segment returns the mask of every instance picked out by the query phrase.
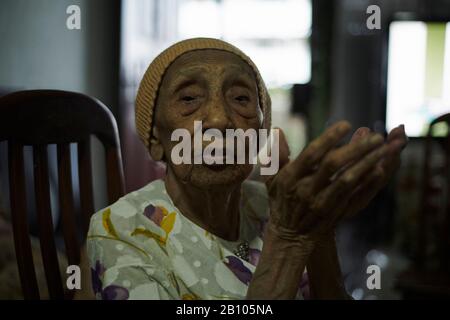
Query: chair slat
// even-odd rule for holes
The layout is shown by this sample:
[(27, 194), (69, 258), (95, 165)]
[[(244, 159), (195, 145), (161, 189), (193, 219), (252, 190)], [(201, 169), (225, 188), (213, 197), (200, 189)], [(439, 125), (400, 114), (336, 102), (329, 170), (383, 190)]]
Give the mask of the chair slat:
[[(81, 247), (77, 240), (75, 210), (72, 186), (70, 152), (69, 144), (74, 142), (81, 143), (78, 150), (80, 193), (80, 203), (83, 214), (83, 233), (87, 232), (90, 218), (94, 210), (92, 175), (89, 142), (85, 142), (92, 135), (96, 136), (107, 150), (106, 157), (108, 192), (110, 204), (124, 194), (123, 172), (117, 124), (111, 111), (99, 101), (88, 96), (72, 92), (52, 90), (33, 90), (16, 92), (0, 98), (0, 141), (6, 140), (11, 146), (9, 154), (10, 192), (14, 237), (22, 289), (27, 299), (40, 299), (39, 291), (33, 262), (26, 209), (25, 177), (23, 163), (23, 145), (34, 146), (54, 144), (58, 144), (58, 164), (59, 198), (61, 214), (61, 221), (69, 264), (79, 264)], [(48, 181), (38, 178), (36, 189), (48, 189)], [(51, 215), (48, 202), (43, 205), (38, 202), (42, 214), (46, 213)], [(43, 191), (36, 197), (45, 202), (47, 191)], [(74, 291), (70, 291), (64, 298), (72, 299)], [(35, 157), (42, 163), (44, 158)], [(47, 223), (47, 227), (40, 227), (40, 231), (51, 225)], [(37, 176), (47, 176), (38, 173)], [(27, 130), (23, 130), (24, 124)]]
[(40, 296), (35, 272), (29, 235), (28, 220), (27, 216), (26, 199), (25, 179), (24, 168), (23, 145), (10, 141), (9, 140), (8, 144), (10, 197), (12, 216), (12, 221), (16, 256), (23, 294), (25, 299), (39, 299)]
[(77, 144), (78, 150), (78, 163), (79, 173), (80, 195), (80, 204), (81, 208), (82, 220), (83, 234), (87, 235), (88, 230), (91, 216), (94, 212), (93, 192), (92, 179), (91, 154), (90, 146), (91, 146), (89, 138), (86, 140), (81, 142)]
[(124, 183), (123, 169), (121, 163), (121, 159), (120, 148), (108, 146), (106, 148), (107, 176), (108, 192), (108, 199), (110, 203), (113, 203), (125, 194)]
[(38, 145), (33, 148), (33, 155), (36, 201), (36, 208), (38, 217), (40, 246), (50, 298), (55, 299), (64, 299), (64, 292), (58, 260), (54, 236), (50, 198), (50, 190), (48, 168), (47, 145)]
[(80, 261), (80, 255), (78, 242), (76, 234), (76, 223), (74, 206), (71, 173), (71, 168), (70, 143), (57, 144), (58, 173), (59, 195), (60, 206), (61, 212), (62, 226), (67, 256), (69, 265), (78, 265)]
[[(446, 178), (447, 192), (446, 198), (444, 218), (442, 225), (441, 233), (441, 237), (442, 241), (440, 242), (441, 246), (441, 250), (442, 258), (443, 265), (441, 266), (442, 270), (450, 270), (450, 208), (450, 172), (448, 171), (450, 167), (450, 135), (447, 135), (445, 142), (445, 154), (446, 162), (445, 166), (447, 170), (444, 174)], [(446, 121), (448, 129), (450, 127), (450, 118)]]

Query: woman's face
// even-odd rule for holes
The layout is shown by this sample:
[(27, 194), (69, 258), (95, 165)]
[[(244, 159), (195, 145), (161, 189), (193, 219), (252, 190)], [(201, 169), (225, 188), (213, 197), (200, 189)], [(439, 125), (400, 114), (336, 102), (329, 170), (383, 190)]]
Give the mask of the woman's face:
[[(202, 121), (203, 132), (208, 129), (214, 128), (220, 130), (225, 138), (225, 129), (260, 129), (262, 121), (262, 114), (259, 104), (257, 84), (253, 71), (244, 61), (234, 54), (217, 50), (209, 49), (189, 52), (179, 57), (168, 69), (163, 79), (160, 89), (156, 108), (155, 123), (153, 134), (163, 146), (165, 158), (172, 171), (179, 179), (200, 188), (205, 188), (215, 185), (227, 185), (240, 183), (247, 178), (252, 169), (252, 165), (248, 163), (248, 156), (245, 164), (226, 164), (222, 165), (192, 164), (185, 164), (175, 165), (171, 159), (171, 150), (179, 141), (171, 141), (172, 132), (176, 129), (187, 129), (191, 137), (191, 160), (193, 153), (194, 121)], [(203, 148), (207, 145), (211, 142), (203, 142)]]

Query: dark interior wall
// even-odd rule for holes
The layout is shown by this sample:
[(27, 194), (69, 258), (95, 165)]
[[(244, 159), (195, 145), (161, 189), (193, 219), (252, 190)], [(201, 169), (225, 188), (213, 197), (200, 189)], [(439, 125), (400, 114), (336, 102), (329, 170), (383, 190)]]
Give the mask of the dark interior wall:
[(327, 0), (314, 0), (312, 3), (312, 29), (310, 42), (311, 44), (311, 86), (312, 92), (310, 104), (310, 108), (308, 111), (308, 135), (307, 140), (311, 141), (322, 133), (329, 117), (330, 107), (331, 73), (332, 52), (333, 48), (332, 43), (333, 31), (335, 15), (335, 2)]
[(85, 31), (69, 31), (66, 27), (66, 8), (72, 1), (58, 1), (50, 0), (38, 1), (16, 0), (5, 0), (0, 3), (0, 36), (1, 40), (0, 61), (0, 85), (14, 89), (28, 89), (43, 88), (66, 89), (78, 91), (85, 91), (85, 53), (87, 48)]
[[(382, 84), (383, 74), (383, 37), (387, 29), (389, 19), (397, 12), (412, 12), (422, 15), (431, 15), (438, 16), (446, 13), (450, 18), (450, 0), (444, 0), (335, 0), (335, 12), (332, 47), (331, 94), (330, 115), (332, 119), (349, 119), (355, 127), (368, 126), (372, 129), (382, 127), (384, 119), (384, 92)], [(369, 5), (378, 5), (381, 10), (381, 30), (369, 30), (366, 26), (367, 17), (366, 10)]]
[[(15, 89), (37, 89), (46, 88), (68, 90), (81, 92), (95, 97), (99, 99), (115, 111), (117, 107), (118, 68), (119, 14), (119, 1), (103, 0), (41, 0), (37, 1), (21, 0), (1, 0), (0, 5), (0, 86)], [(67, 15), (66, 8), (70, 5), (78, 5), (81, 10), (81, 30), (68, 30), (66, 26)]]
[[(0, 4), (0, 91), (9, 91), (39, 89), (56, 89), (80, 92), (96, 98), (108, 106), (117, 117), (118, 99), (118, 85), (120, 26), (120, 1), (102, 0), (2, 0)], [(93, 147), (93, 164), (95, 199), (95, 208), (99, 209), (107, 204), (103, 151), (95, 141)], [(81, 30), (69, 30), (66, 26), (66, 21), (69, 16), (65, 11), (69, 5), (79, 5), (81, 12)], [(4, 161), (6, 157), (6, 149), (0, 145), (0, 191), (8, 198)]]
[[(330, 108), (329, 115), (331, 120), (346, 119), (352, 123), (354, 128), (365, 126), (382, 131), (384, 129), (385, 95), (383, 83), (384, 79), (383, 42), (390, 18), (397, 12), (411, 12), (421, 16), (438, 16), (447, 15), (450, 19), (450, 0), (334, 0), (335, 8), (331, 55)], [(356, 287), (365, 288), (367, 259), (366, 254), (369, 249), (380, 247), (401, 249), (401, 254), (409, 258), (414, 257), (417, 245), (421, 198), (423, 181), (424, 143), (422, 139), (411, 140), (402, 155), (402, 165), (387, 189), (383, 190), (367, 209), (360, 213), (356, 218), (341, 225), (338, 242), (343, 274), (349, 275), (346, 287), (351, 290)], [(367, 7), (374, 4), (381, 8), (381, 30), (368, 30), (366, 26)], [(381, 296), (388, 294), (384, 298), (391, 298), (389, 289), (381, 291)]]

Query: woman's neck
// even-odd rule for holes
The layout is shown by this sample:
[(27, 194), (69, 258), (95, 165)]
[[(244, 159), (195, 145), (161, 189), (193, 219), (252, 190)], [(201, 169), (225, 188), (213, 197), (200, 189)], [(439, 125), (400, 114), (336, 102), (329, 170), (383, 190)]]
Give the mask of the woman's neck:
[(230, 186), (216, 186), (203, 189), (184, 183), (177, 178), (169, 168), (165, 181), (165, 186), (168, 193), (175, 205), (182, 213), (187, 218), (207, 231), (223, 239), (230, 241), (235, 241), (239, 239), (240, 229), (240, 215), (239, 210), (240, 200), (241, 184)]

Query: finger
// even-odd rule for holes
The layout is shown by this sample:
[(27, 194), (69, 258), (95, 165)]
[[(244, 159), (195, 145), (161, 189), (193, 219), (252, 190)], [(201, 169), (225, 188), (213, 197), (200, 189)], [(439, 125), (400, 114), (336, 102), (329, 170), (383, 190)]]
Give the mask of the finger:
[[(386, 168), (379, 164), (363, 179), (363, 181), (352, 194), (347, 203), (347, 208), (343, 211), (341, 216), (334, 218), (333, 224), (336, 224), (338, 219), (339, 220), (344, 217), (351, 217), (369, 205), (369, 204), (382, 188), (384, 188), (392, 175), (393, 170), (398, 166), (399, 160), (397, 164), (395, 159), (390, 159), (389, 165), (394, 168)], [(387, 146), (388, 149), (394, 144), (394, 149), (401, 150), (401, 142), (391, 142), (391, 146)], [(386, 157), (383, 161), (387, 160)], [(389, 151), (386, 152), (389, 154)]]
[(396, 140), (388, 144), (389, 151), (388, 152), (387, 156), (380, 162), (380, 166), (381, 166), (385, 173), (385, 179), (388, 180), (392, 175), (395, 170), (399, 168), (401, 161), (400, 154), (403, 148), (403, 142)]
[(312, 142), (303, 150), (299, 156), (290, 163), (286, 170), (287, 174), (286, 176), (290, 179), (296, 179), (311, 171), (312, 168), (317, 165), (324, 155), (338, 143), (351, 129), (351, 125), (346, 121), (340, 121), (329, 128), (320, 136)]
[(321, 190), (324, 186), (329, 184), (332, 177), (341, 169), (347, 165), (362, 158), (365, 155), (374, 149), (380, 146), (383, 142), (383, 138), (381, 135), (377, 134), (346, 145), (338, 149), (332, 151), (327, 154), (321, 163), (318, 171), (314, 177), (313, 188), (314, 192)]
[[(323, 202), (322, 210), (325, 212), (333, 212), (332, 216), (326, 218), (323, 224), (325, 229), (329, 229), (335, 227), (338, 222), (343, 218), (352, 216), (367, 206), (385, 184), (384, 179), (385, 174), (383, 170), (379, 165), (377, 165), (363, 178), (361, 178), (362, 182), (358, 185), (353, 192), (344, 192), (344, 187), (339, 190), (337, 185), (326, 192), (318, 196), (318, 200)], [(333, 210), (333, 209), (341, 206), (342, 210)], [(374, 163), (376, 163), (375, 156), (373, 158)]]
[(358, 189), (353, 193), (348, 202), (347, 208), (343, 211), (345, 218), (350, 217), (354, 215), (366, 207), (373, 199), (378, 193), (385, 185), (385, 174), (383, 170), (380, 166), (377, 166), (375, 170), (370, 173), (368, 177)]
[[(359, 128), (358, 128), (352, 137), (350, 143), (353, 143), (358, 141), (364, 138), (364, 137), (368, 137), (369, 135), (373, 135), (372, 131), (367, 127), (361, 127)], [(344, 170), (348, 167), (354, 163), (351, 162), (349, 163), (340, 170)]]
[(403, 142), (398, 140), (393, 140), (386, 145), (388, 149), (387, 154), (379, 163), (377, 167), (375, 172), (373, 172), (374, 175), (383, 177), (382, 186), (386, 185), (393, 174), (400, 166), (401, 163), (400, 154), (404, 146)]
[(396, 139), (389, 142), (388, 141), (389, 150), (389, 154), (392, 155), (400, 155), (401, 151), (403, 150), (405, 146), (407, 141), (402, 139)]
[(388, 148), (385, 144), (383, 146), (373, 151), (351, 167), (342, 174), (328, 187), (319, 193), (316, 199), (323, 203), (322, 208), (325, 211), (333, 211), (333, 207), (339, 206), (342, 201), (350, 196), (364, 178), (367, 172), (375, 167), (377, 163), (382, 157), (386, 155)]
[[(310, 184), (310, 177), (305, 177), (296, 183), (292, 192), (283, 193), (281, 196), (286, 200), (293, 201), (291, 205), (286, 205), (282, 201), (272, 203), (277, 208), (272, 211), (271, 215), (274, 214), (274, 218), (277, 224), (281, 225), (287, 228), (291, 228), (294, 226), (302, 226), (304, 217), (309, 214), (309, 207), (311, 202), (313, 198), (311, 194), (309, 186)], [(283, 214), (276, 214), (278, 213), (285, 213)]]
[(408, 138), (405, 132), (405, 130), (404, 125), (400, 125), (392, 130), (391, 131), (388, 136), (387, 139), (388, 142), (392, 142), (396, 140), (403, 142), (403, 148), (405, 147), (409, 139)]
[(389, 145), (383, 145), (375, 150), (371, 152), (361, 160), (355, 164), (347, 170), (339, 177), (334, 181), (335, 187), (347, 191), (354, 189), (365, 177), (368, 172), (373, 169), (382, 158), (386, 156), (389, 150)]
[(279, 166), (280, 170), (286, 165), (289, 163), (290, 159), (289, 160), (290, 154), (290, 149), (285, 135), (282, 129), (280, 128), (275, 128), (279, 130)]
[[(290, 149), (285, 135), (283, 130), (279, 127), (275, 127), (271, 130), (276, 130), (278, 133), (278, 141), (276, 140), (272, 143), (270, 151), (274, 148), (278, 148), (279, 160), (279, 169), (283, 168), (290, 160), (289, 158), (290, 154)], [(262, 167), (269, 167), (270, 163), (266, 165), (261, 164)]]
[(391, 141), (396, 138), (400, 137), (404, 131), (404, 126), (402, 125), (400, 125), (391, 130), (388, 135), (387, 140), (387, 141)]
[(357, 129), (353, 135), (350, 141), (350, 143), (356, 142), (360, 140), (370, 134), (371, 131), (370, 128), (366, 127), (361, 127)]
[[(278, 146), (274, 145), (273, 147), (278, 148), (279, 150), (279, 168), (278, 172), (290, 162), (289, 155), (290, 157), (290, 151), (285, 134), (281, 128), (276, 127), (275, 130), (278, 130), (279, 134), (279, 137)], [(261, 180), (266, 183), (267, 186), (270, 186), (276, 175), (261, 175)], [(268, 167), (271, 165), (269, 164), (265, 165)], [(261, 167), (265, 166), (264, 165), (261, 164)]]
[(404, 142), (399, 140), (393, 140), (387, 144), (388, 150), (389, 148), (387, 157), (382, 161), (384, 162), (388, 162), (388, 164), (391, 160), (396, 159), (400, 157), (400, 154), (404, 147)]

